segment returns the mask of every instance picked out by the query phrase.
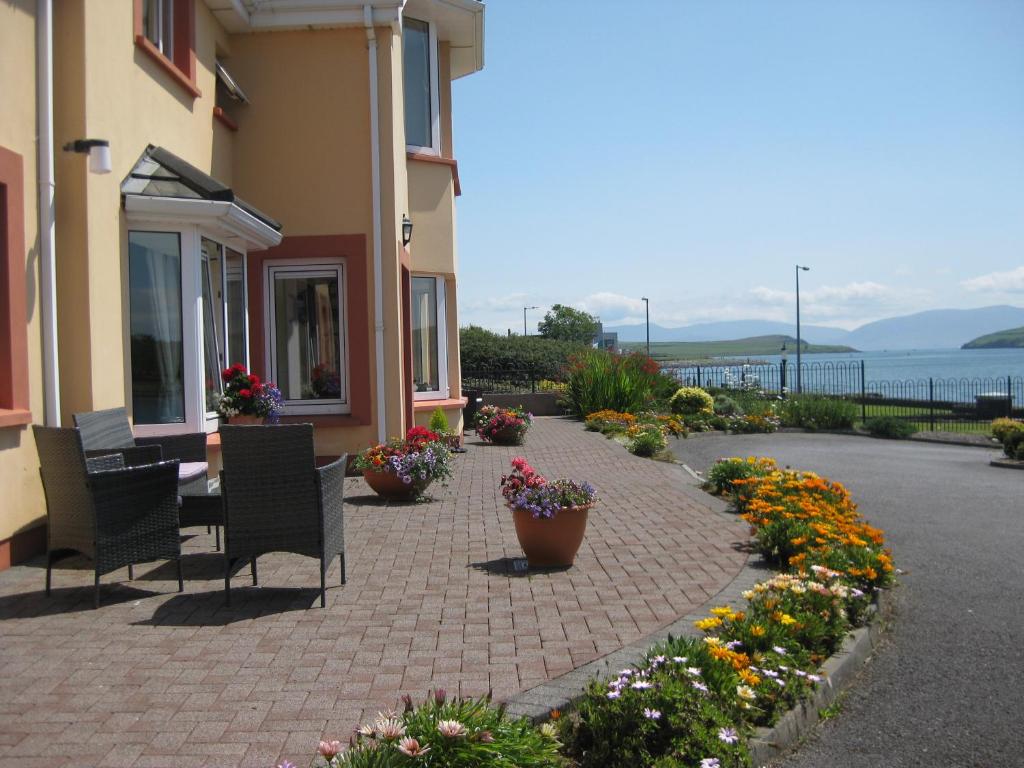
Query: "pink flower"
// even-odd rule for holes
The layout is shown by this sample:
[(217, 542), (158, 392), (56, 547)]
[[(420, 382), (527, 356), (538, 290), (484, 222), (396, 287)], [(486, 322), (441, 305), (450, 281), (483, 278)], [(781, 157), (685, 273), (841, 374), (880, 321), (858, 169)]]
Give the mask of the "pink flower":
[(341, 752), (342, 748), (341, 742), (337, 740), (331, 740), (329, 741), (320, 741), (318, 749), (319, 752), (325, 759), (330, 760), (339, 753)]
[(429, 746), (421, 746), (416, 738), (406, 737), (401, 740), (398, 745), (399, 751), (410, 757), (417, 757), (425, 754), (430, 750)]

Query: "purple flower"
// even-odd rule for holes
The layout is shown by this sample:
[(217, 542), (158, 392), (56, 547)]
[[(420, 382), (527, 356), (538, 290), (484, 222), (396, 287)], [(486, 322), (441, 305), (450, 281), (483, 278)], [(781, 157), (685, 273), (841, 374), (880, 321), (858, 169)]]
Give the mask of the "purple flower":
[(727, 744), (735, 744), (738, 740), (738, 732), (733, 728), (728, 728), (724, 727), (719, 729), (718, 734), (719, 740)]
[(659, 710), (654, 709), (644, 708), (643, 713), (644, 717), (651, 720), (657, 720), (661, 718), (662, 714)]
[(700, 768), (721, 768), (721, 764), (718, 758), (706, 758), (701, 760)]

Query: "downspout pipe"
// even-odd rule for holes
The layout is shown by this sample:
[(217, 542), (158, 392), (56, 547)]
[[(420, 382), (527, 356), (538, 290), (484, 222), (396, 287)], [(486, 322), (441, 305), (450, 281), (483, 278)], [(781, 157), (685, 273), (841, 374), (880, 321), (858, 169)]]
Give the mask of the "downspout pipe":
[(38, 217), (40, 252), (40, 298), (43, 356), (44, 417), (46, 426), (60, 426), (61, 420), (59, 381), (57, 314), (55, 263), (55, 225), (54, 206), (55, 186), (53, 140), (53, 57), (52, 34), (52, 0), (37, 0), (36, 33), (36, 52), (37, 56), (36, 77), (37, 112)]
[(378, 85), (377, 40), (373, 22), (373, 13), (371, 5), (363, 5), (363, 13), (368, 45), (371, 163), (371, 183), (373, 230), (374, 317), (376, 388), (376, 417), (378, 428), (378, 440), (382, 443), (387, 440), (384, 344), (384, 301), (381, 209), (382, 205), (379, 122), (379, 94)]

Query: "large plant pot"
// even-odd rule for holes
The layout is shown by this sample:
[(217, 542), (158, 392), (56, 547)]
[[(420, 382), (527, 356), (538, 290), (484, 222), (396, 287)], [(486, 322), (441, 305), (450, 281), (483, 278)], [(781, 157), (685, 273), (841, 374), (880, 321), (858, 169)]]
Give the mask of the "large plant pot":
[(563, 567), (572, 565), (585, 533), (590, 505), (561, 509), (551, 518), (534, 518), (529, 511), (517, 509), (512, 511), (517, 537), (531, 567)]
[(236, 415), (228, 418), (228, 423), (231, 425), (263, 425), (265, 422), (265, 417), (250, 415)]
[(507, 427), (487, 437), (493, 444), (503, 446), (509, 446), (522, 445), (525, 440), (525, 433), (514, 427)]
[(385, 499), (395, 501), (410, 501), (415, 499), (430, 485), (431, 481), (414, 481), (408, 484), (404, 483), (394, 472), (375, 472), (368, 470), (363, 470), (363, 476), (368, 485), (380, 496)]

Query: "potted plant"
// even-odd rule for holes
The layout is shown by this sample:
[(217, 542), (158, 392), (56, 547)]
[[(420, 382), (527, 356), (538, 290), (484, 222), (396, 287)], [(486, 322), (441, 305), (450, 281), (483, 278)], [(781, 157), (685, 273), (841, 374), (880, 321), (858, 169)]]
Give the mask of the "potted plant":
[(366, 481), (375, 492), (383, 498), (395, 501), (409, 501), (419, 497), (434, 480), (444, 481), (451, 476), (450, 451), (437, 434), (424, 427), (412, 427), (404, 439), (393, 439), (387, 443), (372, 446), (359, 454), (354, 463), (356, 469), (361, 470)]
[(481, 407), (476, 416), (476, 433), (484, 440), (499, 445), (522, 445), (526, 434), (532, 423), (532, 415), (521, 408), (505, 408), (493, 405), (486, 405)]
[(222, 371), (223, 392), (217, 404), (217, 413), (231, 424), (264, 424), (267, 420), (275, 423), (283, 409), (283, 400), (280, 390), (271, 382), (262, 382), (257, 375), (249, 373), (241, 363), (237, 363)]
[(438, 434), (443, 442), (445, 442), (453, 453), (464, 453), (465, 449), (461, 447), (461, 435), (454, 432), (451, 429), (446, 415), (441, 407), (437, 407), (433, 412), (430, 420), (429, 429)]
[(513, 472), (500, 478), (501, 492), (512, 511), (517, 537), (531, 567), (571, 566), (585, 534), (589, 510), (597, 500), (595, 489), (588, 483), (562, 479), (549, 481), (533, 469), (522, 456), (512, 459)]

